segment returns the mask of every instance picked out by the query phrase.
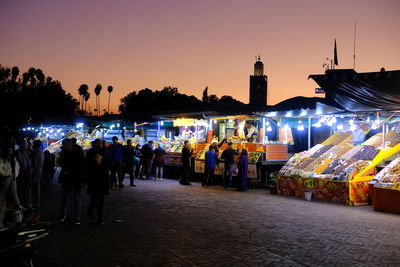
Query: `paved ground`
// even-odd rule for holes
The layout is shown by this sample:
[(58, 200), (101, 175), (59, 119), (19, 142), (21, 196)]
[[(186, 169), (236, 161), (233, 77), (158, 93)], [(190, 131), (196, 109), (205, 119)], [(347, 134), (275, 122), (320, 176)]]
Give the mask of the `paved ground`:
[[(372, 207), (351, 207), (315, 202), (307, 202), (299, 199), (268, 194), (266, 190), (251, 190), (244, 193), (223, 190), (222, 188), (204, 189), (197, 183), (187, 187), (181, 186), (174, 180), (165, 180), (160, 182), (150, 181), (138, 181), (136, 188), (126, 187), (120, 191), (114, 191), (106, 198), (105, 225), (99, 226), (91, 225), (83, 215), (82, 225), (76, 226), (68, 222), (51, 226), (51, 234), (39, 244), (39, 257), (38, 266), (234, 266), (338, 266), (400, 266), (400, 216), (372, 211)], [(45, 194), (43, 214), (45, 220), (54, 220), (58, 217), (59, 203), (59, 186), (53, 185)], [(88, 198), (85, 194), (83, 212), (88, 204)]]

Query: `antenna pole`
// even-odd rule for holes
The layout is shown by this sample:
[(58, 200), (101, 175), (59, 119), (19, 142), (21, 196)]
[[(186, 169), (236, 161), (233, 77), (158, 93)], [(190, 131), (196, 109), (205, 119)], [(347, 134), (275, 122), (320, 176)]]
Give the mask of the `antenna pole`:
[(354, 29), (354, 39), (353, 54), (353, 68), (355, 71), (356, 57), (356, 53), (355, 55), (356, 51), (356, 31), (357, 25), (355, 20)]

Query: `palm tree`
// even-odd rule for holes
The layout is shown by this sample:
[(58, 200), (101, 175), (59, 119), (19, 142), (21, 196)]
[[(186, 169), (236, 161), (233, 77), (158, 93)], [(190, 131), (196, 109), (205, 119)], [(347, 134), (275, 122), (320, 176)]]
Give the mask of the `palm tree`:
[(102, 89), (102, 85), (101, 84), (97, 84), (94, 90), (96, 95), (96, 104), (97, 116), (99, 116), (100, 112), (100, 98), (99, 96)]
[(87, 101), (88, 101), (90, 97), (90, 93), (88, 92), (87, 92), (84, 97), (84, 112), (86, 115), (86, 107)]
[(110, 108), (110, 97), (111, 93), (113, 90), (113, 86), (109, 85), (111, 86), (108, 86), (107, 91), (109, 92), (108, 107), (108, 111), (106, 112), (110, 113), (109, 106)]
[(79, 96), (80, 108), (81, 112), (84, 108), (84, 99), (86, 95), (87, 94), (89, 89), (87, 84), (81, 84), (78, 90), (79, 95), (80, 97)]

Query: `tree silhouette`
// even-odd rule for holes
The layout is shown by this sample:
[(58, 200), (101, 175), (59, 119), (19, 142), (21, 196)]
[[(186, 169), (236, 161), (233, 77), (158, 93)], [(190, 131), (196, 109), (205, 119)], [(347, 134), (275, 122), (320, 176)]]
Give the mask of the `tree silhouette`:
[(152, 112), (175, 111), (197, 107), (203, 103), (195, 97), (179, 93), (176, 87), (167, 86), (160, 91), (153, 91), (147, 88), (143, 89), (138, 92), (134, 91), (135, 92), (130, 93), (125, 97), (121, 99), (121, 104), (119, 108), (120, 112), (126, 114), (131, 114), (136, 113), (141, 111)]
[(83, 111), (84, 109), (84, 102), (85, 97), (88, 92), (89, 88), (87, 84), (81, 84), (78, 90), (79, 95), (80, 97), (79, 96), (80, 110)]
[(90, 93), (87, 91), (84, 97), (84, 114), (86, 114), (86, 107), (87, 103), (90, 98)]
[(208, 98), (208, 103), (218, 103), (219, 99), (218, 98), (214, 93), (212, 96), (211, 94)]
[(204, 103), (208, 103), (209, 99), (208, 94), (208, 85), (204, 90), (203, 92), (202, 101)]
[(26, 72), (21, 75), (18, 67), (7, 68), (0, 65), (0, 114), (10, 114), (10, 116), (1, 116), (1, 122), (5, 125), (19, 125), (28, 121), (35, 122), (40, 122), (44, 120), (48, 121), (49, 118), (72, 116), (75, 114), (78, 107), (78, 101), (63, 89), (60, 82), (55, 80), (48, 76), (46, 77), (40, 69), (31, 68)]
[(108, 113), (110, 113), (110, 109), (109, 111), (110, 107), (110, 97), (111, 93), (113, 90), (113, 85), (112, 87), (111, 85), (107, 87), (107, 91), (109, 92), (108, 105)]
[(100, 114), (100, 93), (102, 89), (102, 85), (101, 84), (97, 84), (94, 90), (96, 97), (96, 104), (97, 116), (101, 115)]

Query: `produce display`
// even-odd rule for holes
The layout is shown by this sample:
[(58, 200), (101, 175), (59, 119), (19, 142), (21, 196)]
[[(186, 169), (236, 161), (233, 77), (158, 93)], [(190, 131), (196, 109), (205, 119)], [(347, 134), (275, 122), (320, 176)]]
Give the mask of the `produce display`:
[(383, 169), (372, 179), (370, 183), (374, 185), (375, 187), (388, 188), (398, 190), (400, 190), (400, 157), (398, 157), (394, 160)]
[(354, 157), (362, 148), (362, 146), (358, 146), (354, 147), (347, 152), (339, 158), (348, 160)]
[(333, 145), (325, 145), (323, 146), (310, 156), (310, 158), (319, 158), (321, 156), (333, 147)]
[(337, 145), (342, 144), (344, 145), (351, 142), (352, 136), (351, 132), (340, 132), (338, 131), (335, 133), (323, 142), (322, 145)]
[(352, 158), (360, 160), (373, 160), (379, 152), (379, 149), (376, 148), (372, 146), (366, 145), (362, 145), (361, 148)]
[(261, 152), (249, 152), (248, 155), (248, 163), (250, 163), (255, 164), (259, 159), (261, 155)]
[[(369, 145), (354, 146), (346, 142), (352, 138), (352, 133), (337, 132), (326, 140), (321, 144), (315, 146), (309, 150), (294, 155), (283, 167), (279, 172), (280, 175), (284, 175), (334, 180), (339, 181), (348, 181), (352, 180), (354, 176), (371, 164), (373, 159), (379, 154), (380, 150), (376, 147)], [(372, 144), (376, 143), (377, 135), (364, 142), (367, 144)], [(374, 168), (367, 174), (372, 174), (377, 170)], [(391, 134), (390, 137), (396, 138), (397, 134)]]
[(348, 144), (346, 145), (340, 146), (338, 145), (333, 147), (323, 154), (320, 156), (324, 158), (335, 159), (341, 156), (347, 152), (351, 149), (353, 148), (353, 146)]

